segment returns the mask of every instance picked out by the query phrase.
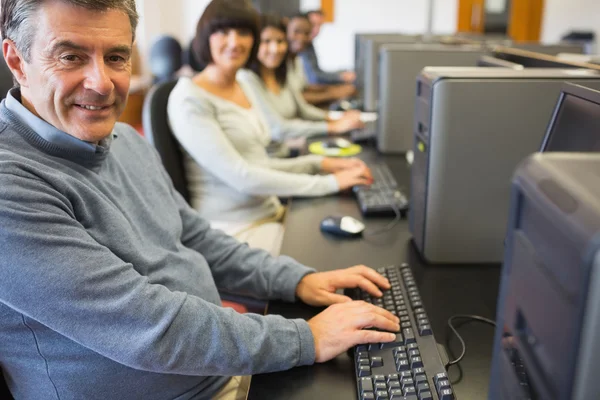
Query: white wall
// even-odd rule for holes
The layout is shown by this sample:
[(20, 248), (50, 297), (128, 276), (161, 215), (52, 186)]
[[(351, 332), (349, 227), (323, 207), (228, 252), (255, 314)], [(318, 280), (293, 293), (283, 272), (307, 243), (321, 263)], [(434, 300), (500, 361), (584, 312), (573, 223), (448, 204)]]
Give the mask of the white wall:
[[(429, 8), (429, 2), (425, 0), (339, 0), (335, 2), (334, 22), (324, 25), (319, 36), (315, 41), (315, 47), (318, 54), (321, 67), (328, 70), (352, 68), (354, 60), (354, 33), (385, 32), (425, 33), (427, 29)], [(455, 32), (457, 13), (457, 0), (434, 0), (433, 33), (451, 34)], [(303, 11), (319, 8), (320, 0), (301, 0), (301, 7)]]
[[(591, 30), (595, 32), (596, 36), (596, 42), (600, 42), (600, 0), (546, 0), (542, 24), (541, 40), (545, 43), (552, 43), (560, 40), (561, 36), (571, 30)], [(596, 45), (596, 51), (600, 50)]]
[[(429, 0), (338, 0), (336, 3), (334, 22), (323, 26), (322, 33), (317, 39), (315, 43), (321, 65), (325, 69), (339, 69), (352, 68), (354, 57), (354, 33), (391, 32), (424, 33), (427, 29)], [(173, 35), (186, 46), (194, 34), (197, 21), (210, 0), (137, 0), (139, 11), (141, 15), (140, 26), (138, 30), (138, 45), (143, 57), (154, 39), (159, 35), (164, 33)], [(600, 40), (600, 0), (546, 0), (542, 26), (542, 41), (546, 43), (557, 42), (566, 31), (574, 29), (593, 29)], [(433, 33), (444, 34), (451, 34), (455, 32), (457, 17), (458, 0), (434, 0)], [(301, 7), (303, 11), (320, 8), (320, 0), (301, 0)]]

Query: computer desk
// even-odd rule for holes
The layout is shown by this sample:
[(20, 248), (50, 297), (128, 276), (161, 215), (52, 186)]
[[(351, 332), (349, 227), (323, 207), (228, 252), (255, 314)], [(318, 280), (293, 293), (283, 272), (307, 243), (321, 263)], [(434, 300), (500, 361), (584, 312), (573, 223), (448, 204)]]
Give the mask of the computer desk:
[[(474, 314), (494, 318), (498, 291), (500, 270), (499, 265), (437, 266), (426, 265), (419, 257), (412, 243), (407, 219), (402, 220), (388, 232), (367, 238), (341, 239), (323, 234), (319, 229), (320, 220), (329, 215), (351, 215), (366, 222), (367, 229), (386, 225), (391, 219), (363, 219), (352, 196), (344, 194), (314, 199), (293, 199), (285, 223), (286, 228), (282, 245), (281, 254), (289, 255), (319, 271), (327, 271), (359, 264), (364, 264), (374, 268), (407, 262), (411, 265), (420, 290), (422, 299), (438, 342), (445, 343), (448, 337), (446, 323), (449, 317), (455, 314)], [(312, 400), (345, 400), (356, 399), (354, 369), (351, 356), (343, 354), (328, 363), (296, 368), (283, 372), (255, 375), (252, 379), (248, 399), (253, 400), (299, 399)], [(470, 322), (459, 329), (467, 346), (467, 352), (459, 368), (451, 366), (449, 375), (454, 385), (456, 395), (458, 400), (483, 399), (487, 397), (494, 330), (491, 326)], [(380, 156), (368, 147), (361, 156), (366, 162), (380, 159), (388, 164), (399, 184), (408, 190), (410, 173), (403, 156)], [(268, 304), (267, 313), (281, 315), (288, 318), (300, 318), (309, 319), (323, 309), (306, 306), (302, 304), (273, 301)], [(455, 355), (460, 354), (460, 344), (456, 338), (452, 338), (451, 347)]]

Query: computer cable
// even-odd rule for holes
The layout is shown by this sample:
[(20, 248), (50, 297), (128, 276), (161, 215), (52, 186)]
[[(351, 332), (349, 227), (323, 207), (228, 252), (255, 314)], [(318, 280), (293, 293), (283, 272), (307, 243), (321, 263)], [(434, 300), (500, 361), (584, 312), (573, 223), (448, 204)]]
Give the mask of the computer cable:
[(378, 235), (389, 231), (399, 223), (402, 217), (402, 214), (395, 201), (395, 199), (391, 199), (393, 200), (389, 203), (395, 215), (394, 219), (384, 226), (380, 228), (374, 229), (368, 229), (363, 232), (363, 237), (368, 237)]
[(496, 323), (492, 320), (487, 318), (475, 315), (469, 315), (459, 314), (451, 316), (448, 320), (447, 325), (461, 343), (462, 350), (460, 355), (454, 360), (448, 362), (445, 366), (447, 371), (450, 366), (458, 364), (464, 357), (466, 352), (466, 345), (462, 337), (458, 332), (454, 324), (454, 320), (458, 319), (467, 320), (462, 323), (474, 322), (478, 322), (487, 324), (495, 327)]

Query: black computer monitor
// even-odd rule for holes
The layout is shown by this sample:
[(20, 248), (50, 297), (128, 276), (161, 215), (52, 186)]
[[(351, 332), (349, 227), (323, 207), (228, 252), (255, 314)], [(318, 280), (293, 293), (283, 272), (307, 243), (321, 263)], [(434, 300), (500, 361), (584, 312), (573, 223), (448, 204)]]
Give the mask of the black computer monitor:
[(541, 147), (541, 152), (600, 152), (600, 91), (573, 84), (566, 83), (562, 90), (551, 119)]

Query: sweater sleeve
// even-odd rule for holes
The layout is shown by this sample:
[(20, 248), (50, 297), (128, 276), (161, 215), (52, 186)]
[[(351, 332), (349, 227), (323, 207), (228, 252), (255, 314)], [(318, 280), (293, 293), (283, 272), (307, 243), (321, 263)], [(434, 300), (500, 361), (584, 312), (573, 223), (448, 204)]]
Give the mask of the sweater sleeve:
[(283, 141), (291, 138), (306, 137), (310, 137), (327, 133), (327, 124), (325, 121), (326, 113), (323, 111), (323, 118), (304, 118), (301, 114), (292, 119), (285, 118), (272, 106), (271, 101), (268, 97), (267, 90), (258, 76), (253, 71), (239, 71), (238, 76), (252, 94), (256, 101), (255, 103), (264, 117), (270, 130), (272, 139), (278, 141)]
[[(152, 283), (130, 264), (93, 239), (74, 215), (69, 202), (62, 194), (38, 178), (22, 176), (17, 174), (0, 173), (0, 247), (2, 254), (0, 265), (4, 277), (0, 281), (0, 301), (28, 318), (32, 318), (58, 333), (110, 359), (132, 368), (153, 372), (192, 375), (221, 375), (226, 376), (274, 371), (314, 362), (313, 338), (307, 323), (301, 320), (287, 320), (281, 317), (240, 314), (186, 293), (172, 291), (160, 284)], [(199, 234), (205, 247), (216, 248), (210, 258), (217, 266), (217, 270), (228, 265), (227, 259), (243, 256), (240, 245), (227, 241), (221, 242), (221, 234), (205, 228), (195, 220)], [(193, 235), (188, 228), (188, 242)]]
[(211, 104), (210, 100), (191, 93), (178, 92), (174, 91), (170, 97), (168, 107), (169, 121), (174, 134), (181, 145), (200, 166), (231, 186), (243, 193), (256, 195), (297, 196), (320, 196), (336, 192), (338, 188), (331, 176), (322, 176), (284, 172), (251, 162), (243, 158), (231, 143), (217, 121), (215, 106)]
[(321, 109), (315, 106), (308, 103), (305, 99), (300, 89), (292, 84), (288, 85), (289, 89), (292, 93), (297, 105), (299, 112), (300, 117), (305, 119), (315, 121), (322, 121), (326, 124), (325, 120), (326, 120), (328, 115), (327, 111)]
[(340, 84), (344, 83), (339, 74), (339, 73), (323, 71), (318, 64), (318, 60), (316, 52), (312, 44), (306, 49), (306, 50), (299, 54), (303, 62), (304, 69), (307, 79), (310, 84)]

